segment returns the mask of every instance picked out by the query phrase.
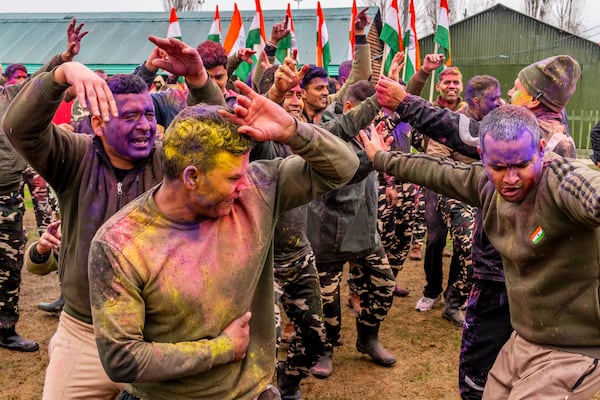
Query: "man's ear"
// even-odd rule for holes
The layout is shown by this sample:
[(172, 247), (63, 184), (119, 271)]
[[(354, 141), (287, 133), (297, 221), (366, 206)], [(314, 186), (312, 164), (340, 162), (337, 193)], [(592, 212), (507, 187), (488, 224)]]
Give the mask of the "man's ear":
[(477, 146), (477, 151), (479, 155), (482, 162), (483, 162), (483, 153), (481, 147), (482, 146)]
[(301, 89), (301, 95), (303, 99), (306, 99), (307, 95), (307, 91), (305, 89)]
[(535, 99), (532, 95), (532, 99), (529, 103), (525, 104), (525, 107), (531, 110), (536, 108), (542, 103), (537, 99)]
[(349, 101), (345, 101), (343, 105), (343, 112), (346, 113), (352, 109), (353, 108), (353, 104)]
[(544, 154), (544, 150), (546, 146), (546, 142), (545, 139), (540, 139), (539, 150), (540, 155), (542, 158)]
[(184, 185), (188, 190), (195, 190), (199, 183), (200, 175), (200, 171), (194, 166), (187, 166), (182, 173), (182, 177)]
[(104, 131), (105, 123), (102, 119), (97, 116), (90, 116), (91, 118), (91, 125), (92, 129), (95, 134), (96, 135), (100, 137), (104, 136)]

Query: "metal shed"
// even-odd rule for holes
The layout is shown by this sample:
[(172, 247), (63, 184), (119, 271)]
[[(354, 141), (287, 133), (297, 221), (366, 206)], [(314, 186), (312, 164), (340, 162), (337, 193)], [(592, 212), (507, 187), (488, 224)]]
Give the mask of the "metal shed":
[[(600, 120), (600, 46), (596, 43), (552, 26), (503, 5), (499, 4), (482, 12), (451, 25), (450, 30), (452, 53), (452, 62), (461, 69), (465, 83), (471, 76), (485, 74), (495, 76), (501, 83), (503, 96), (512, 87), (518, 72), (524, 67), (534, 62), (553, 55), (566, 54), (576, 59), (581, 66), (582, 74), (575, 93), (567, 107), (571, 131), (578, 148), (589, 148), (589, 133), (594, 124)], [(422, 57), (434, 49), (433, 34), (419, 40)]]
[[(64, 49), (65, 43), (65, 33), (70, 20), (74, 17), (81, 21), (90, 32), (83, 42), (81, 52), (76, 59), (92, 68), (102, 68), (110, 74), (131, 72), (134, 67), (141, 62), (150, 54), (153, 45), (147, 39), (148, 35), (165, 36), (168, 28), (169, 12), (147, 12), (143, 13), (105, 13), (57, 14), (52, 13), (38, 14), (0, 14), (0, 61), (5, 65), (18, 62), (26, 65), (32, 73), (51, 57)], [(347, 59), (348, 49), (349, 22), (351, 13), (351, 8), (333, 8), (324, 10), (330, 41), (332, 56), (331, 73), (337, 74), (337, 69), (340, 63)], [(293, 10), (293, 17), (299, 50), (299, 63), (314, 63), (316, 58), (316, 10)], [(189, 44), (195, 46), (206, 39), (215, 13), (211, 12), (185, 12), (177, 13), (184, 41)], [(285, 10), (263, 10), (267, 39), (272, 25), (283, 20), (285, 16)], [(231, 13), (221, 12), (222, 41), (227, 33)], [(254, 11), (241, 11), (246, 32), (254, 15)], [(374, 15), (377, 10), (371, 9), (369, 13)]]

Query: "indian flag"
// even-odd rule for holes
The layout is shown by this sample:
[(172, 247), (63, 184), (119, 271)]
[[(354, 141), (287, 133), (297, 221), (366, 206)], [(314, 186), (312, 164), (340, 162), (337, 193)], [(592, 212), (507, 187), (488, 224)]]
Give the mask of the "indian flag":
[(354, 46), (356, 41), (355, 38), (355, 29), (354, 25), (357, 17), (358, 11), (356, 3), (356, 0), (353, 0), (351, 16), (349, 32), (349, 43), (348, 54), (347, 59), (353, 59), (354, 57)]
[(544, 238), (545, 234), (541, 226), (538, 226), (532, 234), (531, 233), (530, 240), (535, 244), (537, 244)]
[(414, 0), (410, 0), (407, 22), (404, 37), (404, 45), (406, 60), (403, 76), (403, 79), (406, 83), (416, 72), (420, 67), (420, 56), (419, 45), (416, 30), (416, 17), (414, 5)]
[(391, 4), (386, 13), (385, 18), (385, 22), (381, 31), (380, 38), (384, 43), (384, 56), (385, 56), (383, 72), (386, 76), (388, 72), (395, 54), (402, 50), (402, 39), (400, 31), (398, 4), (397, 0), (392, 0)]
[(283, 63), (286, 56), (288, 56), (289, 52), (297, 49), (295, 30), (293, 22), (290, 4), (289, 2), (287, 6), (286, 17), (286, 21), (287, 25), (286, 28), (291, 32), (280, 40), (277, 46), (276, 55), (277, 60)]
[(216, 7), (215, 16), (209, 31), (207, 39), (215, 42), (220, 43), (221, 39), (221, 30), (220, 17), (218, 5), (216, 5)]
[[(256, 54), (251, 57), (254, 64), (257, 62), (257, 56), (263, 51), (266, 41), (266, 37), (263, 17), (260, 0), (255, 0), (256, 11), (251, 24), (246, 41), (245, 47), (255, 50)], [(244, 81), (246, 80), (252, 68), (252, 64), (246, 62), (242, 62), (235, 72), (238, 77)]]
[[(449, 12), (447, 0), (440, 0), (440, 6), (438, 12), (438, 21), (436, 30), (434, 38), (434, 42), (437, 48), (437, 52), (442, 52), (446, 59), (445, 66), (450, 66), (452, 61), (451, 60), (451, 51), (449, 29)], [(445, 67), (441, 66), (439, 70), (435, 72), (438, 73)]]
[(325, 17), (323, 12), (319, 1), (317, 4), (317, 34), (316, 65), (323, 68), (327, 71), (328, 66), (331, 61), (330, 49), (328, 37), (328, 33), (325, 21)]
[(180, 27), (177, 15), (176, 14), (176, 10), (175, 8), (171, 8), (170, 12), (170, 16), (168, 29), (167, 34), (167, 38), (176, 38), (180, 40), (182, 39), (182, 36)]
[(236, 3), (234, 3), (234, 9), (227, 34), (223, 46), (228, 56), (230, 56), (237, 53), (238, 49), (243, 48), (245, 45), (246, 40), (244, 28), (243, 27), (241, 15)]

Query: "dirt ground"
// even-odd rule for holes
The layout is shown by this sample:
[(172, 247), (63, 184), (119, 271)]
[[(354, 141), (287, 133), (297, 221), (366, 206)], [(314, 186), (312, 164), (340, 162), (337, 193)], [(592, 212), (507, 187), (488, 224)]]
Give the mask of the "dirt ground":
[[(409, 287), (410, 295), (405, 298), (395, 298), (393, 306), (382, 327), (381, 338), (385, 346), (394, 352), (398, 360), (394, 367), (386, 368), (375, 365), (369, 359), (357, 352), (354, 346), (356, 335), (353, 315), (348, 307), (343, 306), (343, 346), (334, 348), (334, 371), (330, 379), (322, 380), (311, 377), (302, 383), (302, 392), (305, 400), (327, 400), (382, 399), (452, 400), (460, 399), (457, 388), (457, 367), (461, 330), (441, 318), (442, 307), (438, 304), (431, 312), (421, 313), (414, 311), (415, 304), (421, 294), (424, 278), (422, 262), (408, 261), (398, 280), (405, 287)], [(17, 328), (22, 335), (40, 342), (40, 351), (33, 353), (21, 353), (0, 349), (0, 356), (3, 366), (0, 372), (0, 400), (22, 400), (41, 399), (45, 370), (48, 361), (47, 350), (49, 341), (56, 327), (57, 319), (37, 309), (37, 302), (55, 299), (59, 294), (57, 273), (39, 277), (24, 270), (20, 304), (21, 318)], [(347, 290), (343, 288), (344, 304)]]

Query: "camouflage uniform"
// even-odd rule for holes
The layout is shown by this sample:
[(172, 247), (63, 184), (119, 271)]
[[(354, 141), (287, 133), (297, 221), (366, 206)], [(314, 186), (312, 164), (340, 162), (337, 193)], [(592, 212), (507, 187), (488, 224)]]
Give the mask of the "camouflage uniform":
[(50, 187), (46, 182), (31, 166), (27, 166), (23, 173), (24, 184), (27, 185), (30, 192), (37, 224), (39, 236), (41, 236), (47, 227), (53, 220), (55, 210), (57, 210), (57, 200)]
[(412, 184), (415, 188), (415, 203), (413, 207), (415, 208), (414, 215), (414, 219), (412, 233), (412, 242), (413, 246), (417, 246), (422, 247), (423, 245), (425, 236), (427, 232), (425, 218), (425, 189), (424, 187)]
[[(380, 247), (377, 251), (366, 256), (349, 257), (348, 260), (353, 278), (354, 289), (359, 296), (362, 310), (357, 314), (358, 320), (365, 325), (374, 326), (379, 325), (385, 318), (392, 304), (394, 284), (394, 276), (383, 247)], [(344, 261), (321, 263), (317, 261), (317, 268), (319, 274), (327, 335), (327, 343), (326, 348), (330, 349), (333, 345), (340, 344), (341, 338), (340, 282), (341, 283)]]
[(310, 369), (317, 361), (324, 348), (324, 344), (326, 339), (320, 290), (320, 283), (315, 264), (314, 254), (312, 252), (290, 263), (281, 263), (275, 262), (274, 276), (277, 287), (281, 290), (280, 295), (281, 303), (288, 317), (295, 327), (295, 333), (288, 348), (286, 361), (287, 365), (286, 373), (293, 375), (298, 374), (304, 377), (309, 375)]
[(25, 242), (25, 236), (23, 227), (24, 203), (21, 190), (11, 192), (0, 195), (0, 328), (9, 328), (15, 325), (19, 317), (18, 307), (19, 291), (23, 261)]

